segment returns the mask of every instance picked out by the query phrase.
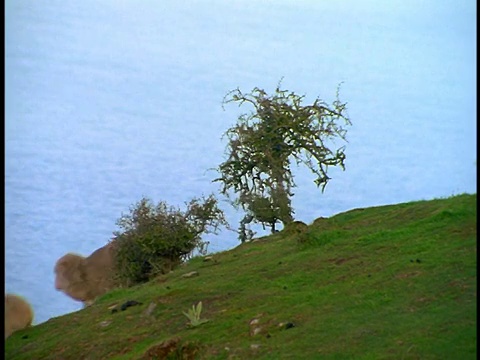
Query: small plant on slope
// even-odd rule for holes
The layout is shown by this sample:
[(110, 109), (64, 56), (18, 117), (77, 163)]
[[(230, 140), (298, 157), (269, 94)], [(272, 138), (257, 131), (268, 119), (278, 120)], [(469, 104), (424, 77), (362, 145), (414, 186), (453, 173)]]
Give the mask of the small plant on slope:
[(192, 308), (188, 310), (188, 313), (184, 312), (182, 313), (189, 319), (190, 323), (188, 325), (191, 327), (196, 327), (208, 321), (208, 320), (204, 319), (200, 319), (201, 315), (202, 307), (202, 303), (200, 300), (196, 306), (192, 304)]

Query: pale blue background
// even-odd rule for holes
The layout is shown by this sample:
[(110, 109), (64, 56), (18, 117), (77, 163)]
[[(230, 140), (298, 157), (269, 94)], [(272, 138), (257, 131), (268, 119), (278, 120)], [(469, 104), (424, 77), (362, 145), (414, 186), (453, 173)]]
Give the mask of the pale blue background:
[[(348, 134), (346, 172), (331, 170), (332, 179), (323, 195), (313, 184), (313, 177), (305, 170), (298, 171), (296, 195), (293, 200), (297, 218), (309, 223), (319, 216), (330, 216), (349, 209), (476, 192), (476, 5), (474, 0), (376, 1), (355, 0), (343, 1), (234, 1), (86, 0), (82, 1), (6, 0), (5, 115), (5, 209), (6, 291), (25, 295), (34, 306), (37, 323), (82, 307), (54, 289), (53, 264), (65, 252), (76, 251), (87, 255), (110, 239), (120, 215), (143, 196), (178, 206), (196, 196), (219, 190), (212, 182), (216, 174), (208, 170), (224, 161), (222, 135), (242, 111), (233, 105), (222, 110), (222, 97), (237, 86), (246, 92), (257, 86), (271, 92), (283, 76), (283, 87), (305, 96), (308, 102), (318, 96), (331, 103), (337, 86), (342, 80), (341, 99), (347, 102), (353, 125)], [(211, 252), (229, 249), (239, 244), (235, 233), (224, 231), (221, 235), (208, 237)], [(236, 228), (241, 215), (222, 202), (231, 224)]]

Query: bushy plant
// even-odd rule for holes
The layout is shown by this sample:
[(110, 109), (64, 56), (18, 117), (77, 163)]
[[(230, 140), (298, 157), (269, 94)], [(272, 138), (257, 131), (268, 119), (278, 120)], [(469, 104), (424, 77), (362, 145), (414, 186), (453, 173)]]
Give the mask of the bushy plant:
[(216, 198), (211, 194), (208, 198), (195, 198), (188, 203), (185, 211), (168, 205), (162, 201), (155, 206), (150, 199), (144, 197), (138, 203), (131, 207), (129, 214), (123, 214), (117, 221), (117, 226), (122, 230), (114, 232), (117, 247), (116, 260), (117, 274), (119, 283), (127, 286), (146, 281), (159, 274), (168, 272), (188, 258), (195, 251), (206, 255), (208, 243), (201, 239), (201, 235), (207, 233), (216, 233), (220, 226), (228, 226), (222, 210), (218, 208)]

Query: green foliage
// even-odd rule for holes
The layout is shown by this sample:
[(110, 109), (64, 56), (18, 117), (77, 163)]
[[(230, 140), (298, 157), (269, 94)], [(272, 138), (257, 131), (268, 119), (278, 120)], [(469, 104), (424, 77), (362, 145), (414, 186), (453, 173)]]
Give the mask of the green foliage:
[(217, 233), (219, 226), (228, 226), (222, 210), (218, 208), (216, 198), (211, 194), (208, 198), (199, 199), (195, 198), (188, 203), (186, 211), (182, 211), (176, 208), (167, 206), (166, 202), (160, 202), (155, 207), (148, 198), (142, 198), (135, 206), (131, 207), (129, 214), (123, 214), (116, 224), (123, 230), (114, 232), (118, 246), (116, 258), (117, 273), (119, 282), (126, 285), (131, 285), (146, 281), (155, 275), (168, 272), (185, 260), (196, 250), (202, 254), (206, 254), (208, 243), (201, 240), (201, 235), (205, 233)]
[(329, 166), (338, 166), (345, 169), (345, 145), (335, 149), (335, 139), (346, 141), (346, 127), (351, 124), (346, 112), (346, 103), (340, 102), (337, 88), (337, 99), (330, 105), (318, 98), (310, 105), (302, 105), (305, 96), (300, 96), (291, 91), (281, 89), (279, 83), (273, 95), (269, 95), (262, 89), (256, 87), (249, 93), (244, 93), (238, 88), (228, 93), (223, 100), (224, 104), (233, 102), (253, 108), (250, 113), (239, 116), (237, 124), (226, 131), (225, 135), (229, 140), (226, 151), (228, 158), (216, 169), (221, 176), (213, 181), (223, 183), (222, 193), (231, 199), (232, 192), (237, 196), (230, 202), (237, 208), (241, 207), (246, 214), (240, 225), (239, 237), (242, 242), (249, 239), (252, 235), (246, 225), (252, 222), (260, 223), (264, 226), (269, 226), (275, 233), (275, 224), (279, 221), (285, 225), (293, 221), (294, 210), (291, 205), (292, 188), (296, 186), (291, 168), (292, 162), (306, 166), (317, 178), (313, 181), (324, 191), (329, 179), (327, 172)]
[(187, 324), (191, 327), (196, 327), (206, 322), (208, 322), (209, 321), (205, 319), (201, 319), (202, 304), (201, 300), (200, 302), (198, 302), (197, 306), (193, 305), (192, 304), (192, 308), (188, 309), (188, 312), (183, 312), (183, 313), (189, 320), (189, 324)]

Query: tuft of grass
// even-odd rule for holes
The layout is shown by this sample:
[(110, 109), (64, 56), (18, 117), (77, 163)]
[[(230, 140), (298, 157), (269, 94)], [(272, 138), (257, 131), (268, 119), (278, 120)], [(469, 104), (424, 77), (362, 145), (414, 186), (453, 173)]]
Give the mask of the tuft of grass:
[[(205, 261), (199, 256), (172, 272), (160, 276), (147, 283), (127, 289), (116, 289), (103, 296), (92, 306), (15, 333), (5, 341), (5, 358), (13, 359), (145, 359), (162, 354), (163, 358), (219, 359), (476, 359), (476, 301), (477, 285), (476, 194), (463, 194), (447, 198), (352, 210), (327, 218), (317, 219), (304, 231), (282, 232), (215, 254), (215, 261)], [(203, 305), (202, 315), (211, 320), (206, 326), (186, 327), (184, 310), (197, 303), (200, 297)], [(143, 304), (112, 314), (109, 308), (133, 299)], [(148, 316), (144, 313), (151, 302), (158, 304)], [(198, 276), (191, 278), (181, 276), (192, 271), (198, 272)]]

